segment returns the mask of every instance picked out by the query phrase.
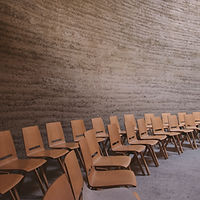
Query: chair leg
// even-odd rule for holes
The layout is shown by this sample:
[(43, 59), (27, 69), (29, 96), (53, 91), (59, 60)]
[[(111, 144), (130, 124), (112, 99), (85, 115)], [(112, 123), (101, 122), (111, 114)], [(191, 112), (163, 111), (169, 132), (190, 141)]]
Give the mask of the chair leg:
[(15, 194), (16, 200), (20, 200), (19, 194), (18, 193), (16, 189), (17, 188), (13, 188)]
[(158, 159), (156, 154), (152, 146), (150, 144), (149, 148), (151, 149), (152, 155), (154, 158), (156, 167), (160, 166), (159, 165)]
[(179, 155), (180, 155), (180, 152), (177, 144), (174, 136), (172, 136), (172, 139), (176, 149)]
[(17, 200), (16, 199), (15, 195), (14, 195), (12, 190), (9, 191), (11, 196), (13, 200)]
[(48, 190), (49, 186), (47, 178), (43, 167), (40, 167), (41, 173), (44, 180), (45, 185)]
[(138, 154), (135, 152), (134, 154), (140, 168), (140, 170), (141, 170), (143, 175), (145, 175), (145, 173), (142, 167), (142, 165), (138, 157)]
[(62, 170), (63, 170), (64, 173), (67, 173), (65, 166), (63, 162), (60, 157), (58, 158), (57, 159), (60, 165)]
[(179, 135), (174, 136), (176, 137), (178, 143), (181, 153), (183, 153), (183, 149), (179, 138)]
[(189, 133), (185, 133), (187, 134), (185, 135), (192, 148), (193, 150), (194, 148), (194, 147), (190, 138)]
[(44, 195), (45, 193), (45, 188), (40, 176), (36, 168), (34, 171), (36, 175), (36, 177), (37, 177), (40, 184), (40, 187)]
[[(148, 148), (153, 161), (156, 167), (158, 166), (154, 155), (151, 148), (151, 145), (147, 145), (147, 149)], [(144, 155), (144, 154), (143, 153), (143, 155)]]
[(147, 174), (150, 175), (150, 172), (145, 159), (143, 153), (141, 151), (140, 155), (145, 167)]
[(195, 148), (197, 149), (197, 146), (195, 138), (193, 132), (191, 132), (191, 135), (193, 139), (193, 143)]
[(164, 144), (168, 142), (165, 140), (166, 141), (161, 141), (162, 145), (165, 155), (166, 159), (168, 159), (168, 155), (166, 147), (168, 145)]
[(166, 155), (165, 155), (162, 145), (161, 147), (161, 142), (159, 140), (158, 144), (160, 149), (160, 151), (165, 159), (166, 159)]

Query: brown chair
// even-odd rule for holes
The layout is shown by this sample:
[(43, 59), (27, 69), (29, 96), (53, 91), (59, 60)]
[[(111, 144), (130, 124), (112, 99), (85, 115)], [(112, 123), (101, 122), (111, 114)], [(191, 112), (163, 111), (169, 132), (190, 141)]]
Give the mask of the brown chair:
[(60, 165), (62, 170), (65, 171), (65, 168), (62, 161), (61, 157), (68, 153), (68, 150), (62, 149), (45, 149), (44, 146), (40, 132), (39, 127), (37, 126), (29, 126), (31, 127), (26, 127), (22, 129), (25, 147), (27, 157), (36, 158), (53, 159), (57, 159)]
[[(179, 133), (183, 134), (182, 143), (182, 145), (184, 141), (187, 140), (190, 144), (192, 148), (192, 149), (196, 148), (196, 143), (194, 137), (193, 130), (191, 130), (183, 128), (180, 129), (178, 122), (177, 116), (175, 115), (171, 115), (168, 117), (169, 125), (169, 131), (174, 132), (181, 132)], [(191, 137), (193, 138), (193, 142), (192, 144)], [(193, 145), (194, 142), (194, 147)]]
[(101, 188), (121, 186), (136, 186), (136, 178), (134, 174), (131, 170), (123, 169), (125, 170), (113, 170), (101, 171), (97, 171), (94, 167), (92, 163), (92, 159), (90, 154), (88, 144), (85, 138), (83, 138), (79, 142), (83, 158), (85, 165), (86, 174), (87, 178), (88, 184), (91, 188)]
[(119, 131), (119, 133), (123, 135), (127, 133), (126, 132), (125, 130), (121, 130), (117, 116), (110, 116), (110, 124), (116, 124), (117, 127)]
[(154, 115), (153, 113), (145, 113), (144, 116), (146, 126), (147, 130), (152, 130), (152, 123), (151, 118), (155, 116)]
[[(170, 141), (172, 140), (179, 155), (182, 151), (183, 152), (182, 146), (181, 145), (180, 140), (178, 136), (181, 134), (177, 132), (168, 132), (164, 131), (164, 129), (162, 121), (160, 117), (153, 117), (152, 120), (153, 133), (156, 135), (166, 135), (168, 138), (168, 142), (167, 140), (166, 147), (169, 142)], [(178, 142), (178, 144), (176, 143)], [(176, 141), (177, 139), (177, 142)]]
[(162, 116), (163, 128), (166, 129), (168, 129), (169, 125), (168, 118), (171, 114), (169, 113), (163, 113), (161, 114)]
[[(46, 161), (47, 160), (41, 159), (18, 159), (16, 151), (13, 140), (11, 134), (12, 133), (8, 130), (6, 131), (1, 131), (0, 134), (0, 170), (2, 171), (13, 172), (17, 171), (23, 174), (26, 173), (31, 172), (33, 171), (38, 179), (42, 192), (45, 193), (45, 192), (48, 187), (48, 182), (46, 176), (42, 167)], [(41, 171), (41, 175), (40, 177), (39, 171)], [(42, 181), (44, 178), (44, 184), (43, 181)]]
[(137, 129), (138, 131), (136, 120), (134, 114), (124, 114), (124, 123), (129, 122), (130, 121), (133, 125), (136, 131)]
[(192, 113), (195, 120), (195, 123), (198, 127), (200, 124), (200, 112), (194, 112)]
[(54, 182), (49, 188), (43, 199), (44, 200), (74, 200), (74, 198), (71, 187), (68, 181), (68, 178), (66, 174), (62, 174), (59, 178), (57, 178)]
[(179, 112), (178, 114), (178, 118), (179, 126), (181, 127), (185, 127), (185, 118), (186, 112)]
[(168, 156), (165, 145), (167, 137), (166, 135), (148, 135), (147, 126), (146, 128), (145, 120), (143, 119), (139, 119), (137, 120), (138, 124), (139, 134), (139, 138), (142, 140), (157, 140), (159, 141), (158, 145), (159, 143), (160, 150), (166, 160), (168, 157)]
[(0, 174), (0, 194), (2, 194), (2, 195), (8, 192), (9, 192), (13, 200), (20, 200), (20, 198), (18, 193), (15, 187), (22, 179), (23, 177), (23, 175), (15, 174)]
[(148, 151), (149, 149), (149, 152), (152, 158), (155, 165), (156, 166), (157, 166), (158, 168), (159, 164), (157, 157), (153, 148), (153, 146), (155, 146), (158, 142), (158, 140), (138, 140), (136, 134), (135, 128), (133, 122), (131, 121), (126, 121), (125, 124), (127, 135), (128, 140), (128, 144), (133, 145), (145, 145), (146, 147), (145, 153), (147, 149)]
[[(83, 186), (84, 182), (79, 164), (76, 156), (73, 150), (65, 157), (65, 165), (67, 170), (69, 181), (70, 182), (74, 197), (75, 200), (83, 199), (84, 194), (83, 193)], [(102, 180), (103, 179), (104, 179), (102, 184), (100, 185), (106, 185), (101, 187), (107, 187), (107, 183), (108, 185), (111, 180), (106, 180), (111, 176), (110, 173), (109, 173), (102, 171), (100, 172), (95, 170), (96, 173), (92, 172), (94, 174), (89, 175), (91, 180), (92, 178), (93, 180), (95, 185), (100, 184)], [(135, 192), (134, 194), (137, 200), (140, 200), (139, 195)], [(107, 173), (108, 174), (110, 175), (107, 177), (105, 177)], [(133, 177), (134, 184), (136, 184), (136, 183)], [(131, 176), (133, 176), (132, 173)], [(90, 158), (89, 161), (90, 163)], [(126, 171), (125, 169), (124, 171)], [(98, 179), (99, 177), (99, 181)]]
[(85, 137), (89, 146), (90, 154), (92, 158), (92, 162), (95, 168), (96, 167), (106, 168), (113, 167), (119, 167), (128, 168), (130, 165), (131, 161), (131, 157), (127, 156), (102, 156), (100, 152), (100, 148), (95, 135), (96, 134), (94, 129), (93, 129), (85, 132)]
[(112, 125), (108, 125), (109, 136), (110, 138), (111, 147), (112, 151), (118, 153), (133, 154), (137, 161), (141, 171), (143, 174), (144, 176), (145, 174), (145, 173), (143, 169), (140, 161), (138, 157), (140, 155), (143, 162), (148, 175), (150, 174), (149, 169), (147, 165), (146, 161), (144, 157), (143, 152), (144, 151), (146, 147), (143, 145), (123, 145), (121, 142), (120, 134), (119, 134), (117, 126), (114, 124), (110, 124)]

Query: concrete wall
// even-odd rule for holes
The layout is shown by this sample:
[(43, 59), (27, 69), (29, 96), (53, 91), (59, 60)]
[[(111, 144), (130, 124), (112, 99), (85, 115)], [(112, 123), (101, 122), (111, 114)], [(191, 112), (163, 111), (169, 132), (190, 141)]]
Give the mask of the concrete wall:
[(30, 125), (39, 125), (45, 138), (45, 122), (62, 121), (67, 139), (71, 140), (70, 120), (84, 118), (87, 128), (91, 127), (90, 118), (99, 116), (103, 117), (107, 125), (109, 115), (118, 115), (122, 124), (123, 114), (133, 112), (138, 117), (142, 117), (145, 112), (152, 112), (156, 114), (163, 112), (177, 113), (179, 111), (190, 111), (200, 110), (199, 96), (200, 92), (199, 68), (200, 58), (200, 2), (196, 0), (66, 0), (0, 0), (0, 121), (0, 130), (11, 129), (18, 151), (23, 151), (21, 128)]

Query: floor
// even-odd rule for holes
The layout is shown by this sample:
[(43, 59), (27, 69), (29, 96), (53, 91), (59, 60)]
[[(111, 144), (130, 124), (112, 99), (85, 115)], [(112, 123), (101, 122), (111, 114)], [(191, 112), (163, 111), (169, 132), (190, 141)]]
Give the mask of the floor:
[[(137, 188), (120, 188), (101, 190), (98, 191), (90, 190), (84, 185), (84, 200), (113, 200), (111, 199), (118, 200), (124, 199), (127, 200), (134, 200), (133, 193), (135, 191), (139, 194), (142, 200), (189, 200), (199, 200), (200, 178), (200, 148), (196, 150), (192, 150), (187, 144), (184, 147), (184, 153), (180, 155), (177, 154), (172, 147), (168, 147), (169, 159), (166, 160), (157, 152), (159, 159), (160, 166), (156, 168), (150, 158), (147, 159), (151, 174), (150, 176), (142, 176), (138, 170), (134, 163), (132, 163), (132, 167), (136, 175), (137, 181)], [(19, 189), (21, 200), (38, 200), (42, 199), (42, 194), (40, 190), (35, 181), (31, 178), (34, 175), (30, 174), (25, 177), (23, 185)], [(49, 164), (47, 175), (51, 183), (62, 173), (55, 161), (51, 161)], [(0, 197), (0, 200), (7, 200), (11, 198), (7, 195)]]

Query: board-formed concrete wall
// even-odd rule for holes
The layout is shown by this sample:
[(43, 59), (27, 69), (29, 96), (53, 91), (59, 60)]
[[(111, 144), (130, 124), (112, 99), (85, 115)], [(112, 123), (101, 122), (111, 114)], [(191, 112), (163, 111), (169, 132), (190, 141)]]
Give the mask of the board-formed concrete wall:
[(133, 112), (137, 118), (142, 117), (145, 112), (152, 112), (156, 114), (163, 112), (177, 113), (179, 111), (191, 112), (200, 109), (200, 64), (200, 0), (195, 0), (60, 0), (0, 0), (0, 126), (0, 130), (11, 129), (18, 151), (23, 152), (21, 127), (39, 125), (46, 144), (45, 129), (45, 122), (61, 121), (64, 127), (66, 138), (71, 140), (70, 120), (84, 118), (87, 128), (91, 127), (91, 118), (99, 116), (103, 117), (105, 124), (109, 123), (108, 116), (117, 114), (123, 126), (123, 114)]

